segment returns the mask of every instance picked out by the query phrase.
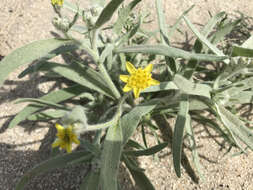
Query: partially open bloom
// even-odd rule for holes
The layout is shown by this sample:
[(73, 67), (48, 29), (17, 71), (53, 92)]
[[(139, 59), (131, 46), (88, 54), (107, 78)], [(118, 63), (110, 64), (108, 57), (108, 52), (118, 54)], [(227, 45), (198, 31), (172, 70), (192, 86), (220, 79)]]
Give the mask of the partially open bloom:
[(140, 92), (144, 90), (146, 88), (153, 85), (159, 85), (160, 83), (159, 81), (155, 80), (151, 77), (152, 75), (151, 73), (153, 66), (152, 64), (147, 65), (144, 69), (138, 68), (137, 70), (130, 62), (126, 62), (126, 68), (130, 75), (120, 75), (120, 80), (121, 80), (126, 83), (126, 84), (123, 89), (124, 92), (129, 92), (127, 91), (133, 90), (135, 98), (138, 98), (140, 94)]
[(63, 0), (51, 0), (51, 4), (53, 5), (57, 5), (61, 7), (63, 4)]
[(56, 126), (57, 132), (56, 136), (58, 137), (52, 145), (53, 148), (59, 146), (63, 149), (65, 149), (69, 154), (72, 150), (72, 143), (80, 144), (80, 141), (78, 139), (76, 134), (75, 133), (72, 125), (70, 125), (67, 127), (66, 128), (57, 123), (56, 122), (55, 128)]

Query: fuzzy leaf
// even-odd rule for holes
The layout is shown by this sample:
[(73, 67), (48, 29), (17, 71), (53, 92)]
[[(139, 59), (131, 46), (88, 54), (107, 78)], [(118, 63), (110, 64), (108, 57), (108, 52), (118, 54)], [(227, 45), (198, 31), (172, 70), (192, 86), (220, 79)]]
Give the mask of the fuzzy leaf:
[(80, 190), (98, 190), (99, 188), (99, 179), (100, 173), (97, 171), (90, 171), (85, 177), (83, 180), (81, 185), (80, 186)]
[(227, 58), (227, 56), (218, 56), (206, 54), (200, 54), (192, 53), (185, 51), (181, 49), (176, 48), (165, 45), (158, 44), (160, 45), (138, 45), (130, 46), (119, 48), (114, 51), (117, 53), (135, 53), (154, 54), (163, 55), (165, 56), (177, 58), (182, 58), (188, 60), (195, 59), (201, 61), (221, 61)]
[(202, 84), (198, 84), (194, 83), (189, 80), (186, 79), (180, 75), (176, 74), (174, 78), (174, 82), (177, 86), (182, 92), (190, 95), (194, 95), (203, 96), (209, 98), (210, 98), (210, 95), (211, 87), (210, 87), (207, 85)]
[[(130, 164), (130, 163), (125, 160), (124, 161), (124, 162), (129, 170), (132, 176), (135, 181), (135, 182), (140, 189), (147, 190), (155, 190), (154, 186), (152, 184), (143, 171), (137, 169), (133, 169)], [(129, 160), (132, 164), (134, 161), (129, 158)]]
[(134, 108), (128, 113), (124, 115), (121, 119), (121, 123), (123, 136), (123, 144), (126, 144), (128, 140), (132, 135), (136, 129), (142, 117), (154, 109), (156, 105), (140, 104)]
[(179, 106), (179, 110), (176, 121), (175, 126), (173, 137), (172, 147), (173, 161), (174, 166), (176, 174), (179, 177), (181, 177), (181, 168), (180, 170), (181, 163), (181, 159), (182, 149), (184, 130), (185, 126), (187, 123), (189, 118), (187, 118), (187, 116), (189, 109), (188, 95), (183, 95), (182, 101), (180, 102)]
[(112, 16), (119, 6), (124, 0), (111, 0), (106, 6), (101, 13), (98, 18), (95, 24), (95, 28), (99, 28), (100, 27), (111, 19)]
[(2, 85), (4, 81), (8, 76), (8, 75), (19, 67), (30, 63), (35, 60), (42, 59), (49, 59), (63, 52), (70, 51), (76, 49), (77, 49), (80, 44), (72, 40), (60, 40), (53, 38), (54, 39), (49, 39), (37, 41), (31, 43), (15, 50), (4, 58), (0, 63), (1, 70), (0, 73), (0, 86)]
[(216, 105), (217, 110), (223, 124), (232, 131), (232, 133), (248, 146), (252, 151), (253, 149), (253, 134), (251, 130), (247, 127), (245, 126), (243, 121), (240, 120), (237, 116), (233, 114), (221, 105)]
[(122, 129), (120, 124), (116, 124), (118, 125), (111, 126), (108, 131), (106, 137), (103, 147), (103, 149), (101, 159), (100, 181), (102, 190), (117, 190), (117, 177), (119, 164), (121, 155), (122, 147), (123, 136), (122, 135)]
[(113, 31), (114, 29), (115, 33), (119, 35), (121, 31), (123, 26), (127, 20), (129, 15), (130, 14), (132, 9), (140, 2), (142, 1), (140, 0), (133, 0), (133, 1), (129, 3), (126, 7), (120, 8), (117, 21), (116, 22), (113, 26)]
[[(61, 155), (45, 161), (36, 166), (25, 174), (22, 177), (16, 186), (15, 190), (23, 190), (25, 186), (31, 179), (31, 178), (43, 173), (47, 172), (54, 169), (64, 167), (68, 165), (71, 162), (76, 159), (78, 159), (82, 156), (90, 154), (84, 151), (80, 152), (73, 152), (75, 153)], [(91, 160), (91, 157), (90, 158)]]
[(150, 148), (144, 150), (130, 151), (124, 151), (124, 155), (125, 154), (129, 156), (147, 156), (152, 155), (160, 151), (169, 145), (168, 144), (167, 142), (164, 143), (162, 143), (154, 146)]
[[(45, 95), (40, 98), (42, 100), (48, 101), (56, 103), (66, 100), (79, 95), (84, 91), (88, 90), (87, 89), (79, 85), (75, 85), (68, 88), (66, 88), (56, 91), (50, 92), (49, 94)], [(35, 104), (31, 104), (27, 106), (17, 114), (11, 122), (10, 121), (9, 127), (13, 127), (20, 123), (20, 122), (24, 120), (29, 116), (37, 111), (45, 107), (43, 106), (39, 106)]]
[(237, 56), (248, 57), (252, 58), (253, 56), (253, 49), (245, 48), (234, 45), (232, 48), (232, 55), (233, 57)]

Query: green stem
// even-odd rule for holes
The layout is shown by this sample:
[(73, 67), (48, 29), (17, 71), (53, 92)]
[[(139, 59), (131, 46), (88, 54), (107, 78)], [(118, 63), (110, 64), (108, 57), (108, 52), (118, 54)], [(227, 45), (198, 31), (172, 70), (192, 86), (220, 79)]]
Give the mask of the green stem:
[(111, 78), (108, 73), (103, 63), (99, 63), (98, 67), (105, 80), (105, 81), (108, 85), (114, 95), (116, 99), (119, 99), (121, 96), (118, 90), (115, 85), (111, 79)]
[(92, 131), (97, 130), (105, 129), (111, 126), (114, 126), (118, 122), (120, 118), (122, 113), (122, 108), (123, 110), (122, 106), (125, 101), (126, 97), (127, 99), (128, 94), (124, 95), (120, 100), (120, 102), (119, 102), (117, 107), (118, 107), (116, 112), (112, 118), (112, 119), (107, 122), (93, 125), (88, 125), (87, 127), (79, 129), (78, 132), (80, 134), (84, 133), (88, 131)]
[[(102, 74), (105, 81), (108, 85), (114, 95), (116, 99), (119, 99), (121, 96), (119, 92), (108, 73), (103, 63), (101, 62), (100, 62), (99, 58), (96, 60), (94, 60), (98, 63), (98, 67), (99, 69), (101, 74)], [(97, 44), (98, 29), (94, 29), (91, 33), (92, 37), (91, 35), (91, 47), (93, 51), (94, 51), (96, 55), (98, 55)], [(100, 56), (95, 56), (98, 57)]]
[(98, 30), (96, 29), (94, 30), (92, 30), (91, 33), (92, 37), (91, 38), (91, 48), (95, 51), (97, 52), (97, 42)]

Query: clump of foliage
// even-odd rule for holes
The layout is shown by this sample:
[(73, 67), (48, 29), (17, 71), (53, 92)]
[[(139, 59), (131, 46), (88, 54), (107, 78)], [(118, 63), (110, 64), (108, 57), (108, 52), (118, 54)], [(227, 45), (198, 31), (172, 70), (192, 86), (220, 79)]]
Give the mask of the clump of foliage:
[[(152, 155), (169, 146), (169, 142), (164, 142), (156, 133), (163, 133), (157, 121), (162, 120), (166, 121), (171, 118), (176, 118), (172, 140), (172, 150), (174, 167), (177, 177), (181, 177), (181, 169), (182, 145), (185, 139), (189, 141), (196, 170), (201, 175), (197, 146), (194, 135), (192, 123), (199, 122), (217, 131), (231, 147), (235, 147), (240, 149), (241, 154), (253, 149), (253, 133), (246, 125), (247, 121), (241, 119), (235, 111), (236, 105), (252, 104), (253, 72), (252, 64), (253, 50), (253, 38), (248, 36), (246, 41), (240, 44), (230, 44), (230, 48), (224, 48), (223, 44), (228, 35), (239, 25), (245, 24), (244, 17), (233, 20), (228, 19), (225, 12), (218, 13), (211, 18), (199, 32), (186, 16), (193, 6), (184, 12), (173, 26), (167, 27), (161, 0), (156, 0), (157, 14), (159, 26), (158, 31), (146, 31), (142, 27), (148, 20), (146, 14), (135, 13), (131, 10), (142, 0), (135, 0), (121, 6), (124, 0), (112, 0), (107, 4), (102, 0), (92, 1), (91, 7), (83, 9), (66, 1), (52, 0), (53, 7), (57, 15), (53, 20), (53, 24), (59, 31), (61, 37), (37, 41), (15, 50), (1, 61), (0, 86), (10, 73), (23, 64), (29, 66), (18, 76), (21, 78), (32, 73), (39, 72), (64, 87), (50, 92), (39, 98), (22, 98), (17, 101), (30, 103), (13, 118), (8, 127), (14, 127), (24, 120), (55, 122), (57, 130), (56, 139), (51, 148), (68, 152), (57, 155), (33, 168), (23, 176), (17, 185), (16, 190), (23, 189), (31, 177), (53, 169), (81, 163), (89, 163), (93, 166), (81, 184), (80, 189), (92, 189), (115, 190), (120, 188), (117, 179), (119, 163), (124, 162), (136, 183), (140, 188), (145, 190), (154, 189), (152, 183), (135, 161), (136, 157)], [(183, 20), (197, 38), (191, 51), (187, 51), (171, 46), (172, 36)], [(145, 130), (142, 130), (143, 146), (131, 138), (138, 126), (147, 126), (157, 138), (157, 145), (148, 148)], [(74, 12), (72, 20), (62, 13), (63, 8)], [(61, 54), (65, 63), (60, 63), (50, 60)], [(92, 131), (91, 140), (87, 140), (82, 134)], [(72, 142), (80, 146), (79, 151), (72, 151)], [(215, 119), (205, 118), (204, 113), (208, 112), (213, 115)], [(109, 22), (114, 13), (118, 15), (113, 22)], [(150, 40), (159, 38), (157, 43), (149, 44)], [(85, 59), (79, 54), (80, 50), (86, 53)]]

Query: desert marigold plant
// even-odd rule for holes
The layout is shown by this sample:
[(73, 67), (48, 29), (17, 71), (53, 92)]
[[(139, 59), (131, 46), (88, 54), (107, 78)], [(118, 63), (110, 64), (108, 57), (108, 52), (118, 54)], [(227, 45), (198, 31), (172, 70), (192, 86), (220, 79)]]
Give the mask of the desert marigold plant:
[(160, 83), (160, 82), (152, 78), (152, 74), (151, 73), (153, 66), (152, 64), (147, 65), (144, 69), (140, 68), (136, 69), (133, 64), (129, 63), (131, 62), (126, 62), (126, 68), (130, 75), (120, 75), (120, 80), (121, 80), (126, 83), (126, 84), (123, 89), (124, 92), (127, 92), (133, 90), (135, 99), (136, 98), (138, 98), (141, 92), (142, 91), (147, 88), (153, 85), (159, 85)]
[[(145, 1), (133, 0), (127, 4), (128, 1), (112, 0), (105, 6), (105, 1), (93, 1), (90, 7), (82, 8), (65, 0), (51, 0), (54, 10), (58, 16), (53, 19), (53, 24), (59, 33), (56, 38), (37, 41), (20, 48), (3, 58), (0, 64), (0, 86), (8, 78), (8, 74), (21, 66), (27, 65), (26, 69), (20, 74), (19, 78), (39, 72), (44, 77), (55, 82), (51, 91), (39, 98), (21, 98), (17, 103), (30, 102), (24, 109), (20, 111), (8, 125), (14, 127), (24, 120), (54, 122), (57, 130), (56, 139), (49, 148), (59, 148), (64, 151), (52, 151), (55, 155), (32, 169), (23, 176), (16, 186), (16, 190), (23, 190), (31, 177), (66, 165), (88, 163), (92, 166), (83, 180), (80, 189), (100, 190), (118, 190), (120, 185), (117, 176), (120, 163), (124, 164), (140, 189), (151, 190), (155, 189), (143, 170), (136, 161), (138, 156), (144, 156), (153, 155), (167, 147), (171, 149), (174, 168), (177, 176), (181, 177), (181, 168), (182, 156), (187, 157), (183, 150), (185, 144), (192, 151), (194, 167), (201, 178), (202, 173), (198, 155), (199, 145), (194, 136), (195, 128), (195, 123), (200, 123), (217, 131), (231, 147), (240, 148), (241, 154), (253, 148), (253, 133), (247, 126), (245, 121), (235, 114), (235, 109), (242, 104), (252, 104), (253, 78), (253, 70), (250, 61), (241, 60), (241, 56), (253, 56), (253, 51), (251, 46), (253, 38), (249, 38), (242, 46), (234, 46), (228, 55), (217, 46), (228, 35), (227, 31), (231, 31), (231, 27), (237, 25), (243, 18), (229, 23), (226, 13), (222, 12), (212, 17), (201, 33), (185, 16), (193, 7), (189, 8), (177, 22), (184, 21), (197, 38), (191, 51), (187, 51), (174, 47), (170, 41), (180, 25), (167, 26), (163, 8), (162, 0), (155, 0), (159, 27), (153, 31), (143, 29), (143, 23), (149, 23), (148, 14), (137, 13), (133, 11), (136, 5)], [(157, 70), (159, 82), (152, 77), (153, 62)], [(169, 135), (166, 131), (172, 124), (165, 125), (172, 118), (175, 124)], [(133, 134), (141, 131), (142, 141), (134, 138)], [(150, 147), (149, 138), (156, 138), (156, 144)], [(117, 11), (114, 24), (108, 22)], [(72, 144), (81, 145), (77, 150), (72, 150)], [(146, 93), (145, 97), (134, 101), (142, 93)], [(132, 63), (139, 65), (148, 65), (144, 68), (135, 67)], [(121, 88), (123, 92), (133, 91), (133, 96), (129, 96), (130, 93), (121, 93)], [(207, 112), (215, 116), (206, 119)], [(50, 59), (62, 55), (62, 59)], [(119, 80), (124, 81), (124, 88), (120, 84)], [(125, 67), (129, 74), (125, 76)], [(65, 9), (72, 11), (69, 15)], [(148, 44), (152, 42), (159, 42), (156, 44)], [(116, 10), (124, 2), (121, 8)], [(168, 32), (169, 27), (172, 31)]]
[(72, 143), (79, 144), (80, 144), (80, 142), (77, 137), (77, 133), (76, 135), (74, 129), (72, 125), (70, 125), (66, 127), (61, 126), (60, 124), (56, 123), (55, 126), (57, 130), (57, 132), (56, 136), (58, 137), (52, 145), (53, 149), (54, 148), (59, 146), (60, 148), (64, 149), (69, 153), (73, 152), (72, 151)]

